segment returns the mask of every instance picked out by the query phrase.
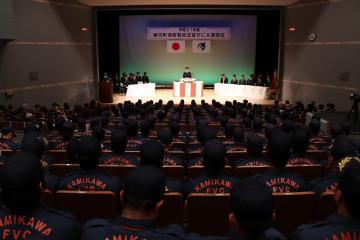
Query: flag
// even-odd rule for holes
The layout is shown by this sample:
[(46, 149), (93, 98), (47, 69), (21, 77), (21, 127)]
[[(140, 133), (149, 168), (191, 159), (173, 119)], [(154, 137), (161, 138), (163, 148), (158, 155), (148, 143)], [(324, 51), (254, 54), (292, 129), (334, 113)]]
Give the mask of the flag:
[(185, 40), (170, 40), (168, 41), (167, 42), (167, 52), (170, 53), (184, 53), (185, 51)]
[(210, 53), (211, 51), (211, 41), (207, 40), (193, 40), (193, 44), (192, 45), (194, 54), (195, 53)]

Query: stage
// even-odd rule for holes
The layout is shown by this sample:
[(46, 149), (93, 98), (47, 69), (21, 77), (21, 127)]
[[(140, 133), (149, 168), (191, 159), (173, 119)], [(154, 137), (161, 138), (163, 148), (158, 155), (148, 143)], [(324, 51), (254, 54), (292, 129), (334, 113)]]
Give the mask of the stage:
[(168, 102), (169, 100), (173, 100), (176, 105), (183, 99), (187, 105), (191, 103), (192, 99), (199, 103), (203, 100), (209, 103), (214, 99), (219, 102), (223, 104), (227, 101), (234, 101), (232, 100), (242, 101), (245, 99), (254, 104), (269, 105), (273, 105), (275, 100), (268, 100), (256, 99), (236, 97), (220, 97), (214, 94), (214, 89), (203, 89), (203, 97), (173, 97), (173, 89), (155, 89), (155, 96), (151, 97), (127, 97), (124, 93), (118, 94), (114, 94), (114, 104), (122, 103), (129, 100), (136, 103), (140, 98), (143, 102), (152, 100), (155, 102), (162, 99), (164, 103)]

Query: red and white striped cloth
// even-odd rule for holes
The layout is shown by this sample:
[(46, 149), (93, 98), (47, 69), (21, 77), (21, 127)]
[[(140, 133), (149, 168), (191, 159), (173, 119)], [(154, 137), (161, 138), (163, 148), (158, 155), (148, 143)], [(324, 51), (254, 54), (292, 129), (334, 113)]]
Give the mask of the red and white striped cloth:
[(173, 85), (173, 93), (174, 97), (202, 97), (203, 95), (203, 82), (201, 81), (197, 81), (189, 83), (181, 82), (174, 82)]

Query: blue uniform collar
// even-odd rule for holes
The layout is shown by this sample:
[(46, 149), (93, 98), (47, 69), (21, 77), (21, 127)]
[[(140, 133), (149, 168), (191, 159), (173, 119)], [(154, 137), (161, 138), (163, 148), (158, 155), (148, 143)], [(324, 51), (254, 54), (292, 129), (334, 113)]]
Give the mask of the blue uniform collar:
[(142, 220), (138, 220), (128, 219), (120, 216), (115, 220), (115, 224), (127, 230), (132, 231), (137, 231), (150, 230), (155, 228), (155, 226), (153, 222), (152, 221)]

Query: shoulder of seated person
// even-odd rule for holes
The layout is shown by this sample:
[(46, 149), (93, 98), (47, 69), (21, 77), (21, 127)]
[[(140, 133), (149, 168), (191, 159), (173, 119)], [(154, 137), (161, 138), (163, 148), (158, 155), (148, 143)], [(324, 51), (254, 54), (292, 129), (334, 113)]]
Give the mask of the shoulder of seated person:
[(76, 222), (78, 222), (75, 216), (69, 213), (61, 211), (62, 210), (57, 210), (49, 208), (44, 211), (48, 212), (50, 214), (63, 218), (64, 218), (71, 221)]
[(97, 218), (95, 219), (90, 220), (83, 224), (82, 229), (83, 231), (90, 228), (94, 228), (109, 227), (113, 226), (113, 222), (107, 219)]

